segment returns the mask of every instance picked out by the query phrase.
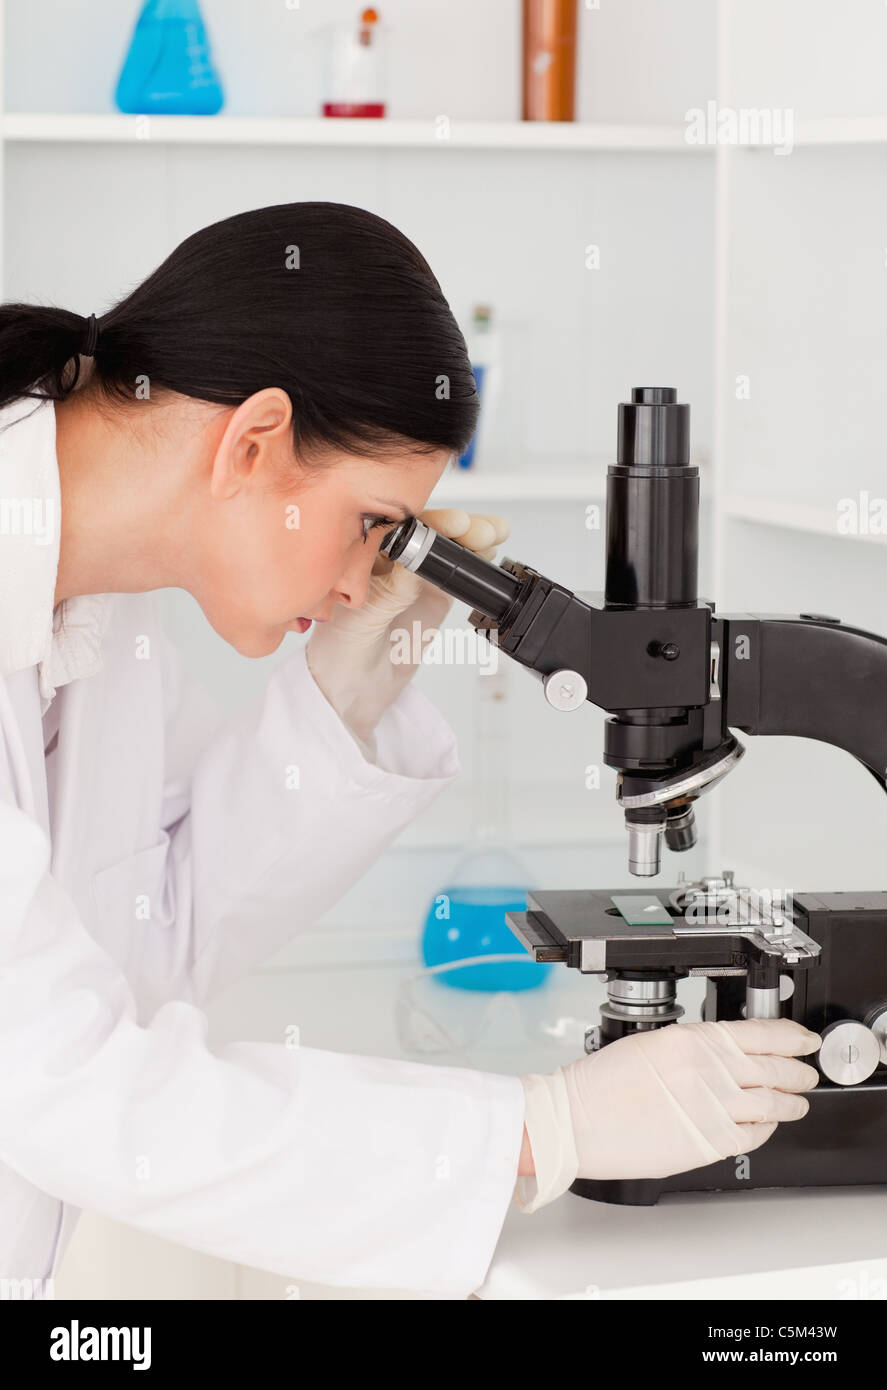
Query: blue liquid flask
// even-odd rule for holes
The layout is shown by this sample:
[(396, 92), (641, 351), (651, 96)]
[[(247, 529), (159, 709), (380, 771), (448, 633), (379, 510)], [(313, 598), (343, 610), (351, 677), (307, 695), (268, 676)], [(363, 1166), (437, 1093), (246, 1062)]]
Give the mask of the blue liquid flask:
[(158, 114), (215, 115), (224, 103), (222, 89), (212, 61), (209, 43), (198, 0), (147, 0), (140, 13), (115, 92), (115, 102), (122, 112), (136, 114)]
[[(524, 955), (524, 947), (507, 926), (505, 912), (526, 910), (528, 873), (509, 846), (508, 811), (509, 790), (505, 718), (507, 672), (501, 662), (497, 669), (477, 672), (476, 758), (473, 823), (467, 848), (444, 886), (432, 899), (423, 930), (422, 953), (426, 967), (477, 956), (497, 954)], [(489, 991), (524, 990), (540, 986), (549, 975), (552, 965), (534, 963), (527, 952), (526, 960), (478, 964), (440, 973), (437, 979), (454, 988)]]

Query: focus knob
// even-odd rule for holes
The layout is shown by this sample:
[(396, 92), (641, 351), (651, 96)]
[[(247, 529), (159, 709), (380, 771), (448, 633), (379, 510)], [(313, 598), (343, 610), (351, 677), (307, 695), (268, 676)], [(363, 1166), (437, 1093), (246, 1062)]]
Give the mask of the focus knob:
[(879, 1039), (865, 1024), (855, 1020), (844, 1019), (835, 1021), (822, 1030), (822, 1044), (817, 1056), (818, 1067), (826, 1077), (840, 1085), (855, 1085), (867, 1080), (873, 1073), (881, 1060)]

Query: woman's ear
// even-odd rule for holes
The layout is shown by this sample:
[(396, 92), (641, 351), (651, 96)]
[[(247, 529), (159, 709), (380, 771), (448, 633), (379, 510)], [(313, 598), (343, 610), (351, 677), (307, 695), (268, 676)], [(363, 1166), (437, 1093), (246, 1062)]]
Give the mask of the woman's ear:
[(289, 453), (291, 446), (292, 405), (287, 393), (278, 388), (268, 388), (255, 393), (233, 410), (215, 452), (212, 464), (210, 489), (213, 500), (224, 500), (235, 496), (244, 485), (259, 477), (264, 485), (280, 476), (282, 451)]

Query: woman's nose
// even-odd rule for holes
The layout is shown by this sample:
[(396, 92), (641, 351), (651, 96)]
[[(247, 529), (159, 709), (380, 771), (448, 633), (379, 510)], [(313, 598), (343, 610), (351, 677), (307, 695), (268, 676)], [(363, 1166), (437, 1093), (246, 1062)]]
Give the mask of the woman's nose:
[(370, 583), (372, 567), (375, 559), (376, 547), (366, 548), (371, 553), (363, 555), (347, 567), (334, 591), (338, 596), (337, 601), (358, 609), (366, 600)]

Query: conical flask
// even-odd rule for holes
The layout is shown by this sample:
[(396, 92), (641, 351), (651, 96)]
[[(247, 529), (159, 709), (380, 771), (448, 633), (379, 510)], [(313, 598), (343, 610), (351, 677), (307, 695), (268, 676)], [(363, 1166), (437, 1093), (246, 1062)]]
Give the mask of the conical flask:
[[(509, 805), (510, 794), (506, 720), (507, 671), (501, 662), (495, 667), (479, 668), (476, 680), (475, 774), (471, 828), (466, 845), (444, 887), (433, 897), (423, 931), (422, 952), (426, 966), (494, 954), (527, 955), (505, 922), (506, 911), (525, 911), (529, 884), (527, 871), (511, 844)], [(528, 957), (517, 961), (489, 962), (441, 973), (437, 978), (455, 988), (482, 990), (523, 990), (541, 985), (552, 966), (536, 964)]]
[(166, 114), (215, 115), (224, 103), (222, 89), (212, 61), (207, 34), (197, 0), (147, 0), (140, 13), (115, 92), (115, 101), (121, 112), (137, 114)]

